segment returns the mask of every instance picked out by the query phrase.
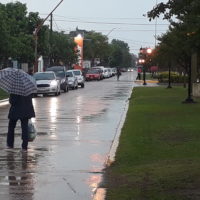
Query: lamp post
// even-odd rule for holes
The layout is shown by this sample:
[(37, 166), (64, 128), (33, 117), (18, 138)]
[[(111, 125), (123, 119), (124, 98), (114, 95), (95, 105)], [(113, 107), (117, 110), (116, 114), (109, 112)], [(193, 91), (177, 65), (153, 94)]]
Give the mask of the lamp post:
[(61, 0), (55, 7), (48, 15), (35, 29), (33, 33), (33, 35), (35, 42), (35, 46), (34, 55), (35, 59), (34, 68), (34, 72), (37, 72), (38, 70), (38, 57), (37, 53), (38, 54), (37, 50), (38, 46), (38, 33), (39, 31), (42, 27), (44, 23), (48, 18), (56, 9), (63, 1), (64, 0)]
[(78, 34), (74, 39), (75, 43), (77, 44), (77, 48), (79, 52), (78, 53), (78, 63), (80, 68), (82, 69), (83, 67), (83, 36), (80, 34)]
[[(193, 100), (192, 95), (192, 54), (194, 53), (193, 50), (190, 52), (190, 57), (188, 65), (188, 96), (183, 103), (197, 103)], [(196, 32), (190, 32), (186, 34), (187, 36), (187, 42), (189, 42), (189, 38), (196, 34)]]
[(169, 61), (168, 66), (168, 71), (169, 69), (168, 74), (168, 87), (166, 88), (172, 88), (171, 85), (171, 61)]
[(147, 85), (146, 80), (146, 72), (145, 68), (146, 56), (146, 49), (141, 47), (140, 50), (140, 56), (141, 58), (140, 57), (139, 62), (142, 66), (143, 72), (143, 85)]
[(195, 103), (195, 102), (192, 97), (192, 71), (191, 67), (192, 69), (191, 62), (191, 57), (190, 60), (189, 64), (188, 68), (189, 66), (188, 79), (188, 96), (183, 103)]
[(147, 85), (146, 80), (146, 65), (148, 57), (152, 52), (152, 49), (150, 48), (142, 48), (141, 46), (140, 51), (140, 55), (141, 59), (139, 59), (139, 63), (142, 64), (143, 68), (143, 85)]
[(143, 65), (142, 66), (143, 72), (143, 85), (144, 85), (148, 84), (146, 82), (146, 78), (145, 74), (146, 76), (144, 67), (145, 63), (145, 59), (139, 59), (139, 64)]

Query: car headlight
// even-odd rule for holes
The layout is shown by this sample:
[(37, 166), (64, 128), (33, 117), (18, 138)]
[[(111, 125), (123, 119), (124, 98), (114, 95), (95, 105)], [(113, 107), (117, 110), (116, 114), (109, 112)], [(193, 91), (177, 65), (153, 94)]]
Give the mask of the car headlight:
[(57, 86), (58, 84), (56, 80), (51, 81), (51, 84), (49, 85), (53, 86)]

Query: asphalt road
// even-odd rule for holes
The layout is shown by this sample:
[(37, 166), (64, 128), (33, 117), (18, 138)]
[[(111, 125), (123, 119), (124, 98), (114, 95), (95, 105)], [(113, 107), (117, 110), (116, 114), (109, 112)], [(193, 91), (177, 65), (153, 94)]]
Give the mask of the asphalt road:
[(93, 198), (99, 183), (102, 178), (102, 171), (104, 167), (121, 120), (131, 92), (134, 85), (138, 85), (134, 81), (136, 76), (136, 72), (127, 72), (122, 74), (118, 82), (115, 77), (101, 81), (86, 82), (85, 87), (77, 90), (71, 90), (67, 93), (63, 93), (57, 97), (39, 97), (33, 99), (36, 115), (34, 121), (38, 134), (34, 142), (30, 143), (28, 153), (22, 153), (20, 148), (21, 144), (20, 124), (17, 125), (15, 137), (15, 148), (11, 151), (6, 150), (7, 117), (9, 104), (0, 106), (0, 182), (0, 200), (42, 200), (46, 199), (51, 200), (89, 200)]

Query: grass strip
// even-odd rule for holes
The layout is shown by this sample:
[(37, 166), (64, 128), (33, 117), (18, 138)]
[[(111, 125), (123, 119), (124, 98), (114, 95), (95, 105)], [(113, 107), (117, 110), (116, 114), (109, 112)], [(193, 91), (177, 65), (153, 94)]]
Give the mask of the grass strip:
[(0, 100), (1, 100), (5, 99), (9, 97), (8, 93), (7, 93), (1, 89), (0, 90)]
[(192, 104), (183, 104), (182, 101), (187, 97), (187, 90), (181, 87), (174, 87), (170, 90), (163, 87), (136, 87), (133, 91), (130, 101), (128, 113), (123, 127), (118, 148), (116, 154), (116, 161), (109, 167), (105, 169), (104, 183), (101, 186), (107, 188), (107, 193), (106, 200), (195, 200), (200, 199), (200, 121), (200, 103)]

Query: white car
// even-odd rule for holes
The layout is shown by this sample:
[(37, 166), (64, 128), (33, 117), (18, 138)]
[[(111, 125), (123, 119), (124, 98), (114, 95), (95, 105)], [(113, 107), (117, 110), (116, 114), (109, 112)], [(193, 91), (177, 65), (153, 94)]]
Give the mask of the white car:
[(112, 69), (111, 68), (107, 68), (108, 72), (109, 79), (111, 76), (112, 78)]
[(112, 72), (112, 76), (114, 76), (118, 73), (117, 72), (116, 68), (111, 68)]
[(75, 75), (74, 71), (72, 70), (67, 70), (66, 75), (68, 79), (68, 84), (71, 89), (78, 89), (78, 81), (76, 76)]
[(80, 85), (83, 89), (85, 84), (85, 79), (83, 75), (81, 70), (74, 69), (73, 71), (76, 77), (77, 77), (78, 85)]
[(37, 88), (37, 94), (34, 95), (41, 94), (45, 95), (48, 94), (54, 94), (56, 96), (60, 95), (60, 80), (57, 80), (55, 73), (51, 71), (47, 72), (38, 72), (33, 75), (34, 79), (35, 77)]
[(109, 78), (109, 75), (108, 70), (109, 69), (105, 68), (103, 70), (103, 77), (105, 78)]

